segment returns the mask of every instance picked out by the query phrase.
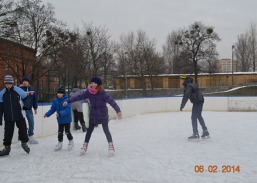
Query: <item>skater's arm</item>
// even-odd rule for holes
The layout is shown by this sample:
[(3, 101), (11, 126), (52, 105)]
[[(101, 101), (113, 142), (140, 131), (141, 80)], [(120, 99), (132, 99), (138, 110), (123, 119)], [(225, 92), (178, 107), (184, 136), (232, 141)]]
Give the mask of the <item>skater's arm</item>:
[(121, 111), (117, 103), (113, 100), (109, 94), (105, 92), (104, 96), (105, 94), (105, 101), (112, 106), (112, 107), (116, 112), (117, 113), (121, 112)]
[(3, 102), (0, 102), (0, 127), (2, 125), (2, 121), (3, 111)]
[(187, 87), (184, 93), (181, 105), (180, 110), (182, 110), (185, 106), (190, 96), (191, 92), (191, 87)]
[(68, 104), (68, 103), (72, 103), (78, 101), (83, 100), (88, 98), (88, 91), (87, 90), (85, 91), (79, 95), (72, 97), (63, 104), (64, 106)]
[(45, 117), (49, 117), (50, 116), (56, 111), (55, 103), (54, 101), (49, 111), (45, 113)]

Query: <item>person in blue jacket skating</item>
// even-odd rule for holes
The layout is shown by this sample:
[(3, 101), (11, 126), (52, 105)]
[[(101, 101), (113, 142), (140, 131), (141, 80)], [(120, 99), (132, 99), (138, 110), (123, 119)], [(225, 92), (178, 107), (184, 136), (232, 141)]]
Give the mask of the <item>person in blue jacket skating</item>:
[(60, 87), (57, 91), (56, 98), (55, 98), (49, 111), (45, 113), (44, 118), (47, 117), (51, 116), (52, 114), (56, 112), (56, 114), (58, 125), (58, 143), (53, 150), (58, 151), (62, 149), (63, 139), (63, 133), (65, 129), (65, 134), (66, 134), (69, 141), (68, 148), (68, 150), (71, 150), (73, 147), (74, 146), (73, 137), (70, 131), (71, 124), (72, 120), (71, 109), (71, 105), (69, 104), (65, 106), (63, 106), (63, 103), (68, 100), (64, 87)]

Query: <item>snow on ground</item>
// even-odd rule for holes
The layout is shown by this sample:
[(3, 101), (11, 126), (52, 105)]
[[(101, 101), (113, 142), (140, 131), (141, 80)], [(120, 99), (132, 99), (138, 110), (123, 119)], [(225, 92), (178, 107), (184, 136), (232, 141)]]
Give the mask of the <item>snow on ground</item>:
[[(187, 137), (192, 134), (191, 129), (190, 112), (171, 112), (169, 113), (160, 113), (141, 115), (118, 120), (114, 120), (110, 121), (110, 128), (114, 141), (116, 149), (115, 156), (111, 157), (107, 156), (107, 143), (101, 126), (95, 129), (92, 135), (87, 154), (83, 156), (78, 155), (84, 139), (85, 133), (73, 131), (75, 145), (72, 151), (67, 150), (68, 139), (64, 137), (64, 148), (59, 152), (54, 152), (53, 149), (57, 142), (57, 136), (44, 137), (39, 139), (40, 144), (36, 145), (30, 145), (32, 151), (28, 156), (18, 144), (13, 144), (10, 155), (5, 157), (0, 157), (0, 182), (29, 183), (72, 183), (154, 183), (197, 183), (201, 182), (210, 183), (219, 183), (223, 182), (230, 183), (252, 183), (257, 181), (257, 150), (256, 146), (257, 138), (256, 128), (257, 130), (256, 113), (252, 112), (202, 112), (211, 136), (209, 140), (188, 141)], [(222, 165), (236, 166), (240, 166), (240, 172), (234, 172), (222, 173)], [(196, 173), (194, 169), (196, 165), (203, 165), (205, 171), (201, 173)], [(212, 173), (208, 172), (208, 167), (217, 165), (217, 173)]]

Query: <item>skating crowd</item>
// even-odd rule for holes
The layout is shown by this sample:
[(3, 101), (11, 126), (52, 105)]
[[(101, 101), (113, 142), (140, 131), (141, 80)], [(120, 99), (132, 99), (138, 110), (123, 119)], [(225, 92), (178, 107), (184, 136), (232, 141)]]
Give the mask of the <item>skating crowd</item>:
[[(79, 131), (82, 127), (82, 131), (86, 133), (85, 138), (80, 153), (82, 155), (86, 153), (90, 139), (95, 127), (101, 124), (108, 143), (108, 151), (109, 155), (113, 155), (115, 151), (112, 136), (109, 129), (109, 125), (107, 103), (116, 111), (118, 117), (122, 119), (122, 114), (120, 108), (117, 104), (105, 90), (102, 84), (102, 79), (96, 76), (91, 78), (88, 88), (83, 92), (76, 86), (74, 86), (69, 99), (64, 87), (58, 88), (55, 99), (53, 101), (49, 111), (44, 114), (44, 119), (54, 114), (56, 115), (58, 126), (58, 142), (53, 151), (60, 151), (63, 146), (63, 133), (65, 132), (69, 142), (68, 145), (68, 150), (70, 150), (74, 147), (73, 137), (70, 130), (72, 119), (72, 111), (74, 118), (74, 129)], [(4, 136), (3, 143), (4, 147), (0, 152), (0, 156), (5, 156), (10, 154), (12, 141), (15, 125), (18, 127), (18, 140), (25, 152), (29, 154), (30, 150), (28, 144), (38, 144), (38, 140), (34, 138), (34, 120), (33, 109), (35, 114), (37, 114), (37, 102), (36, 91), (30, 84), (29, 78), (25, 75), (22, 79), (22, 84), (20, 87), (14, 86), (14, 78), (10, 75), (6, 75), (4, 79), (5, 88), (0, 93), (0, 125), (2, 125), (2, 121), (4, 118)], [(198, 139), (199, 135), (197, 125), (197, 119), (202, 127), (203, 132), (201, 136), (203, 138), (209, 138), (209, 134), (203, 118), (201, 114), (204, 102), (204, 98), (197, 85), (198, 84), (193, 83), (193, 79), (184, 74), (179, 77), (183, 80), (184, 89), (184, 93), (180, 108), (181, 112), (189, 99), (193, 104), (191, 117), (193, 133), (188, 139)], [(89, 125), (87, 129), (84, 119), (82, 107), (83, 100), (87, 100), (89, 107)], [(28, 126), (28, 130), (25, 118), (27, 118)], [(78, 121), (80, 121), (81, 127), (79, 126)]]

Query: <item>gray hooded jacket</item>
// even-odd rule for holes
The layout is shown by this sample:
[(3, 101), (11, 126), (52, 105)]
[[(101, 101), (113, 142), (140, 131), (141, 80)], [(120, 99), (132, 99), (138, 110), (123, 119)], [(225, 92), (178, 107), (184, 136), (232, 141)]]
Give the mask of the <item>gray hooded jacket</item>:
[[(83, 102), (84, 101), (78, 101), (73, 103), (72, 104), (72, 110), (77, 110), (79, 112), (83, 112), (82, 106)], [(78, 88), (73, 88), (73, 89), (70, 94), (70, 97), (74, 97), (81, 94), (82, 93), (80, 89)]]

